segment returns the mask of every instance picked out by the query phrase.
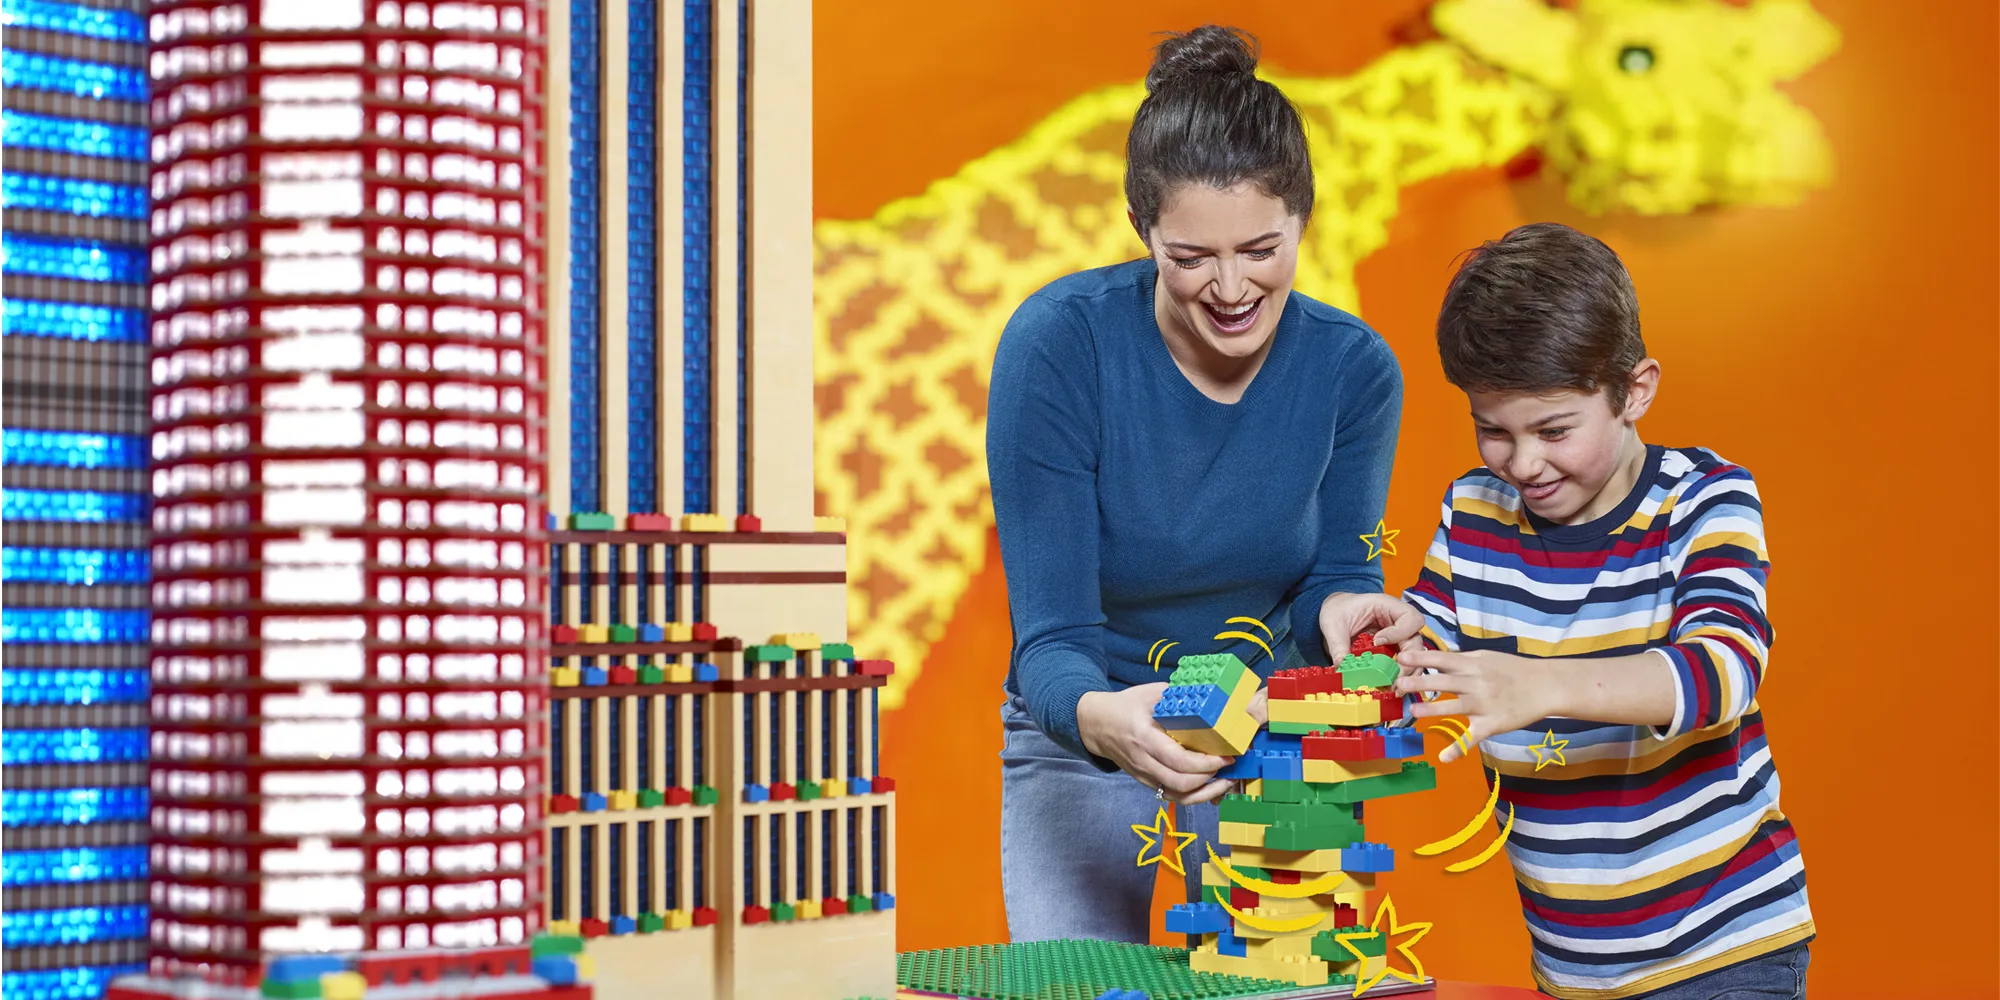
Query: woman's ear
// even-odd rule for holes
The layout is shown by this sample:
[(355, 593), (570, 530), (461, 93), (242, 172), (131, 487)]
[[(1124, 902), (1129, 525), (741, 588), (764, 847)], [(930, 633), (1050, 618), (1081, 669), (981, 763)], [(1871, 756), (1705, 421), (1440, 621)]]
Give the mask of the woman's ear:
[(1142, 242), (1151, 253), (1151, 245), (1148, 235), (1142, 227), (1135, 212), (1128, 207), (1127, 214), (1128, 221)]

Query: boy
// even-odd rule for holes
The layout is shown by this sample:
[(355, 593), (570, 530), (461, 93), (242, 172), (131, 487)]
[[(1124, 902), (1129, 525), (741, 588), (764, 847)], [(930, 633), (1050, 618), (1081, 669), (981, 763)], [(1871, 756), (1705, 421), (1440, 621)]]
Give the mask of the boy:
[[(1803, 997), (1812, 921), (1795, 833), (1778, 806), (1779, 786), (1756, 700), (1772, 635), (1765, 613), (1766, 556), (1758, 491), (1749, 473), (1705, 450), (1646, 445), (1635, 428), (1657, 394), (1661, 366), (1645, 354), (1633, 285), (1615, 254), (1600, 241), (1562, 225), (1524, 225), (1474, 252), (1452, 279), (1439, 317), (1438, 342), (1446, 378), (1467, 393), (1483, 465), (1452, 483), (1418, 583), (1403, 596), (1420, 614), (1422, 647), (1407, 643), (1397, 690), (1451, 698), (1416, 706), (1414, 717), (1463, 715), (1515, 821), (1508, 847), (1533, 944), (1535, 977), (1543, 992), (1562, 998), (1703, 998), (1738, 995)], [(1408, 615), (1382, 641), (1408, 636), (1417, 623)]]

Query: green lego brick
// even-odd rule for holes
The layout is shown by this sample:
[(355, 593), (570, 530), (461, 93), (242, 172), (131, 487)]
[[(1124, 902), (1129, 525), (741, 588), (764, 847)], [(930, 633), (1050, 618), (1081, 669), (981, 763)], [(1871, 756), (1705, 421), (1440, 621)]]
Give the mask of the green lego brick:
[(1212, 684), (1226, 693), (1232, 692), (1247, 668), (1235, 655), (1227, 653), (1216, 653), (1181, 657), (1178, 666), (1169, 677), (1170, 685), (1193, 685)]
[(1319, 801), (1333, 803), (1356, 803), (1372, 799), (1434, 789), (1436, 785), (1436, 774), (1432, 765), (1424, 761), (1405, 761), (1399, 773), (1356, 779), (1335, 784), (1319, 791)]
[(1267, 802), (1278, 803), (1302, 803), (1319, 801), (1314, 791), (1306, 782), (1280, 779), (1265, 779), (1261, 781), (1262, 799)]
[(648, 808), (665, 806), (665, 799), (663, 791), (654, 789), (641, 789), (637, 796), (637, 803), (640, 808)]
[(1268, 723), (1268, 730), (1273, 734), (1296, 735), (1304, 735), (1343, 728), (1334, 725), (1322, 723), (1273, 721)]
[(1221, 903), (1230, 901), (1230, 889), (1226, 886), (1217, 886), (1203, 885), (1201, 902), (1208, 902)]
[(637, 631), (629, 625), (619, 624), (613, 624), (609, 629), (609, 641), (616, 643), (632, 643), (637, 641)]
[(278, 1000), (311, 1000), (322, 996), (322, 989), (318, 976), (310, 979), (281, 982), (266, 978), (261, 985), (261, 995)]
[(754, 645), (746, 648), (744, 655), (747, 662), (759, 663), (768, 662), (784, 662), (792, 660), (797, 654), (789, 645)]
[(1347, 655), (1339, 666), (1343, 687), (1350, 690), (1361, 688), (1384, 688), (1390, 686), (1401, 671), (1394, 659), (1374, 652), (1357, 655)]
[(1232, 865), (1232, 870), (1248, 878), (1260, 880), (1271, 880), (1269, 871), (1256, 866), (1244, 865)]
[(539, 934), (531, 942), (531, 957), (538, 958), (556, 955), (571, 955), (582, 954), (584, 950), (584, 940), (579, 936)]
[(1350, 822), (1344, 824), (1335, 823), (1302, 824), (1294, 822), (1281, 822), (1268, 826), (1264, 833), (1264, 848), (1271, 850), (1304, 851), (1309, 850), (1342, 849), (1366, 839), (1362, 824)]
[(664, 683), (666, 678), (665, 670), (657, 666), (647, 665), (640, 668), (637, 675), (639, 683), (646, 684), (657, 684)]
[(855, 653), (851, 644), (841, 643), (828, 643), (821, 646), (820, 652), (823, 660), (851, 660), (855, 658)]
[(822, 791), (820, 785), (815, 782), (801, 782), (796, 788), (796, 798), (800, 801), (814, 801), (822, 797)]
[(1353, 939), (1350, 943), (1366, 957), (1386, 956), (1387, 946), (1385, 935), (1370, 932), (1367, 927), (1353, 926), (1322, 931), (1315, 936), (1312, 943), (1312, 954), (1330, 962), (1355, 961), (1353, 953), (1336, 940), (1337, 934), (1369, 934), (1366, 938)]
[(666, 930), (666, 922), (663, 914), (643, 913), (638, 917), (637, 926), (640, 933), (651, 933)]
[(779, 902), (771, 908), (771, 919), (775, 922), (790, 922), (796, 918), (796, 908), (788, 902)]
[(1054, 940), (902, 953), (897, 956), (897, 984), (904, 990), (983, 1000), (1092, 1000), (1109, 990), (1139, 991), (1156, 1000), (1226, 1000), (1277, 995), (1306, 995), (1298, 986), (1274, 981), (1192, 971), (1186, 949), (1117, 942), (1075, 940)]
[(1273, 803), (1250, 796), (1230, 794), (1223, 797), (1219, 809), (1219, 821), (1263, 825), (1275, 821), (1275, 807)]
[(715, 805), (719, 800), (719, 794), (713, 786), (699, 785), (693, 789), (692, 798), (692, 803), (696, 805)]
[(608, 513), (587, 512), (571, 514), (569, 520), (571, 530), (590, 531), (609, 531), (616, 530), (616, 518)]
[(869, 896), (858, 894), (848, 897), (847, 906), (849, 913), (860, 913), (872, 911), (873, 905), (872, 900)]

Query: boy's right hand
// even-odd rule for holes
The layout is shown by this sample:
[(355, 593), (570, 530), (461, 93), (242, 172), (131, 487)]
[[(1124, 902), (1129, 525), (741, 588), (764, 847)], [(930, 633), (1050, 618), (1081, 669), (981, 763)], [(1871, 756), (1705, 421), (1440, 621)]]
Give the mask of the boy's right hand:
[(1166, 800), (1189, 805), (1221, 797), (1231, 785), (1230, 780), (1213, 778), (1216, 772), (1229, 763), (1225, 758), (1194, 752), (1180, 745), (1153, 721), (1153, 711), (1167, 685), (1163, 683), (1150, 683), (1115, 692), (1089, 692), (1079, 700), (1076, 711), (1079, 731), (1086, 750), (1111, 760), (1149, 788), (1164, 790)]

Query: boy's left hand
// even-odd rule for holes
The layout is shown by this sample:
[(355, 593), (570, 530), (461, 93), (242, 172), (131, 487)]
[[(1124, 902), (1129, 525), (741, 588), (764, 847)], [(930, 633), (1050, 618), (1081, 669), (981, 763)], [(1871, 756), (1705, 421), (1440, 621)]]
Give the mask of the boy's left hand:
[(1400, 653), (1396, 661), (1407, 669), (1419, 671), (1400, 676), (1393, 687), (1398, 694), (1423, 693), (1428, 697), (1446, 693), (1457, 696), (1447, 700), (1418, 702), (1408, 710), (1413, 719), (1458, 715), (1466, 716), (1469, 737), (1446, 748), (1439, 756), (1440, 763), (1450, 763), (1491, 736), (1527, 727), (1555, 714), (1556, 692), (1543, 663), (1531, 658), (1487, 651), (1457, 652), (1417, 649)]

